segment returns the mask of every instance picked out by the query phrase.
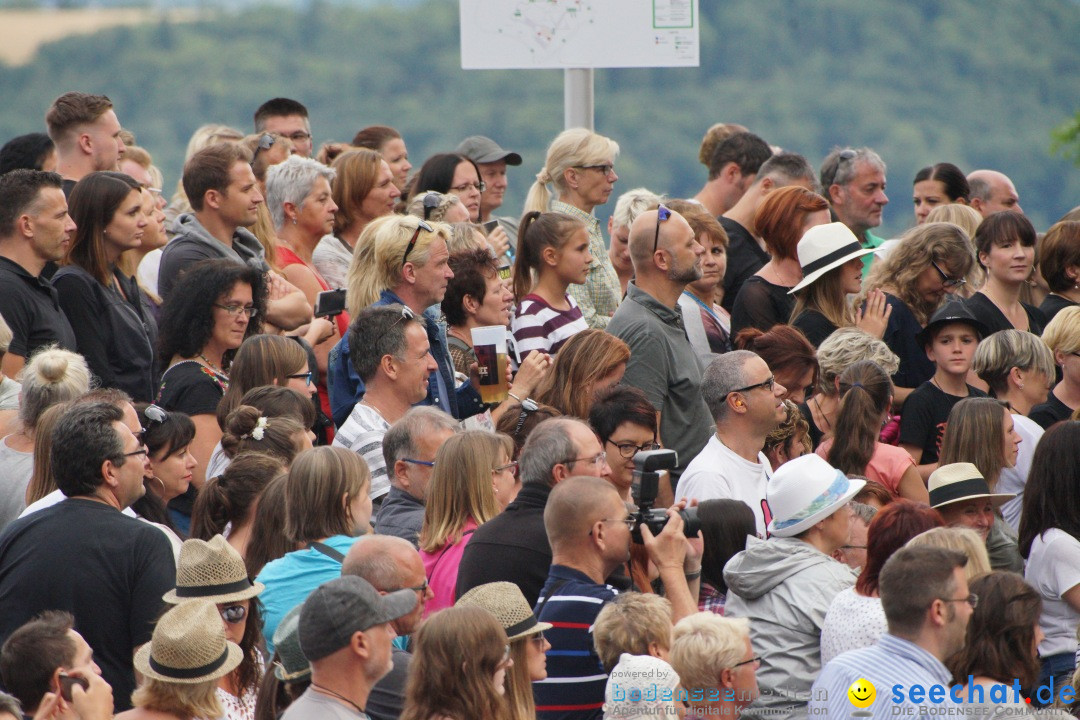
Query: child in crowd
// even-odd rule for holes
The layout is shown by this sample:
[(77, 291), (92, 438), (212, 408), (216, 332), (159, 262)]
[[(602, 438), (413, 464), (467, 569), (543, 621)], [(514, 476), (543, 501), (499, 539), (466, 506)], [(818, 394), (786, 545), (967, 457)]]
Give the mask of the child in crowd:
[(582, 312), (567, 290), (570, 284), (585, 284), (593, 260), (589, 248), (589, 234), (584, 224), (571, 216), (560, 213), (534, 211), (526, 214), (522, 220), (513, 279), (513, 291), (518, 303), (511, 325), (515, 344), (522, 359), (531, 352), (539, 349), (554, 355), (570, 337), (588, 328)]
[(949, 413), (955, 404), (967, 397), (986, 397), (985, 393), (967, 384), (967, 379), (977, 345), (985, 334), (985, 326), (961, 303), (949, 302), (937, 311), (917, 338), (926, 350), (927, 356), (935, 365), (935, 374), (930, 380), (922, 383), (904, 402), (901, 415), (899, 444), (915, 461), (924, 482), (936, 468)]

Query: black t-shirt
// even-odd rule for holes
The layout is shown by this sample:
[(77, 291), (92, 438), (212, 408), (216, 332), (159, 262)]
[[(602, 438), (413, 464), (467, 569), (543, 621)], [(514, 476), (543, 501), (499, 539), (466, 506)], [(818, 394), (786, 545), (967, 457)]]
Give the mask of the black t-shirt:
[(839, 328), (827, 319), (823, 314), (816, 310), (804, 310), (790, 323), (805, 335), (808, 341), (816, 348), (834, 332)]
[(900, 423), (899, 443), (913, 445), (922, 448), (922, 457), (917, 461), (919, 465), (931, 464), (938, 461), (949, 414), (956, 404), (967, 397), (986, 397), (985, 393), (969, 385), (967, 387), (968, 395), (964, 397), (957, 396), (946, 393), (928, 380), (910, 394), (903, 405)]
[(775, 325), (788, 323), (795, 303), (794, 296), (788, 294), (789, 287), (774, 284), (757, 275), (752, 275), (743, 285), (733, 306), (731, 326), (733, 336), (746, 327), (756, 327), (766, 332)]
[(935, 365), (927, 356), (925, 349), (915, 337), (923, 328), (907, 305), (897, 297), (886, 293), (886, 302), (892, 309), (883, 338), (884, 343), (898, 356), (900, 362), (898, 370), (892, 377), (894, 385), (905, 388), (918, 388), (921, 384), (930, 380), (935, 372)]
[(11, 328), (12, 336), (8, 351), (15, 355), (27, 358), (40, 348), (50, 344), (55, 344), (64, 349), (76, 351), (76, 337), (68, 320), (61, 308), (57, 291), (47, 279), (36, 277), (15, 262), (0, 256), (0, 315)]
[(770, 256), (758, 243), (747, 229), (734, 220), (721, 216), (718, 220), (728, 235), (727, 262), (724, 280), (724, 294), (720, 305), (730, 313), (733, 308), (736, 296), (746, 280), (754, 274), (769, 261)]
[[(1016, 329), (994, 303), (983, 292), (976, 292), (970, 297), (964, 300), (964, 305), (971, 313), (977, 319), (987, 326), (987, 335), (1004, 330)], [(1040, 336), (1046, 324), (1046, 318), (1039, 309), (1026, 303), (1021, 304), (1028, 318), (1028, 331)]]
[(111, 685), (117, 713), (131, 707), (130, 696), (135, 687), (133, 664), (134, 649), (150, 640), (154, 625), (165, 607), (161, 596), (175, 585), (175, 559), (169, 541), (160, 530), (100, 502), (84, 499), (69, 499), (11, 523), (0, 536), (0, 643), (34, 616), (48, 609), (69, 611), (75, 618), (75, 628), (92, 648), (105, 680)]
[(1069, 419), (1074, 410), (1066, 405), (1051, 392), (1048, 397), (1047, 401), (1034, 407), (1029, 414), (1028, 417), (1045, 429), (1049, 429), (1055, 423)]
[(1066, 308), (1076, 306), (1078, 303), (1073, 302), (1062, 296), (1053, 293), (1049, 293), (1039, 307), (1039, 310), (1045, 318), (1047, 325), (1055, 317), (1057, 313)]
[(412, 655), (395, 647), (392, 650), (392, 667), (389, 673), (382, 678), (373, 686), (364, 709), (372, 720), (397, 720), (403, 711), (404, 707), (405, 691)]

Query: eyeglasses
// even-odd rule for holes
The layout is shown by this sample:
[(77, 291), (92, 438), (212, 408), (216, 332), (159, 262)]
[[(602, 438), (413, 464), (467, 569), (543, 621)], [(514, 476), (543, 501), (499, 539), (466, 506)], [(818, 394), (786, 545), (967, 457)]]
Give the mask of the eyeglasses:
[(611, 522), (621, 522), (626, 525), (627, 529), (633, 530), (637, 522), (636, 517), (629, 515), (625, 517), (620, 519), (604, 519), (600, 521), (606, 523)]
[(424, 230), (430, 233), (434, 232), (433, 227), (424, 220), (419, 220), (416, 229), (407, 245), (402, 261), (402, 268), (406, 263), (407, 259), (417, 241), (420, 231)]
[(542, 631), (531, 636), (531, 637), (528, 639), (539, 647), (543, 647), (546, 641), (546, 639)]
[(639, 452), (656, 450), (660, 448), (660, 445), (654, 442), (640, 445), (630, 442), (616, 443), (610, 440), (605, 441), (619, 449), (619, 453), (622, 457), (628, 459), (633, 457)]
[(864, 550), (867, 549), (867, 545), (842, 545), (839, 549), (860, 549)]
[(614, 172), (614, 166), (611, 164), (598, 164), (600, 165), (575, 166), (576, 169), (587, 170), (596, 170), (606, 177)]
[[(145, 457), (149, 454), (148, 450), (145, 446), (141, 446), (138, 450), (122, 454), (122, 456), (126, 458), (141, 455)], [(140, 438), (140, 445), (142, 442)]]
[(733, 665), (729, 669), (733, 669), (749, 664), (760, 664), (762, 658), (760, 656), (756, 656), (749, 659)]
[(595, 456), (583, 458), (573, 458), (565, 460), (561, 464), (571, 466), (579, 462), (584, 463), (588, 463), (599, 466), (606, 462), (606, 452), (602, 451)]
[(423, 218), (426, 222), (434, 210), (438, 208), (441, 203), (442, 198), (438, 193), (430, 192), (423, 197)]
[(284, 136), (295, 142), (300, 141), (309, 140), (313, 137), (309, 132), (301, 130), (297, 131)]
[(233, 605), (220, 609), (220, 616), (229, 624), (236, 624), (241, 622), (245, 619), (247, 612), (247, 608), (243, 605)]
[(944, 272), (932, 258), (931, 260), (931, 264), (939, 274), (941, 277), (943, 286), (947, 288), (955, 287), (959, 287), (965, 284), (966, 280), (963, 278), (957, 278), (951, 277)]
[(514, 477), (517, 477), (519, 469), (519, 464), (516, 460), (509, 463), (493, 468), (493, 472), (497, 473), (507, 471)]
[[(151, 428), (156, 425), (161, 425), (168, 421), (169, 415), (167, 412), (158, 406), (153, 404), (146, 407), (142, 413)], [(144, 428), (140, 436), (145, 433), (148, 428)]]
[(450, 190), (455, 193), (463, 193), (474, 188), (481, 193), (485, 192), (487, 185), (483, 180), (478, 182), (470, 182), (451, 187)]
[(947, 603), (958, 602), (965, 602), (969, 604), (973, 610), (976, 608), (978, 603), (979, 598), (977, 594), (971, 592), (967, 597), (956, 599), (937, 598), (940, 600)]
[(214, 302), (213, 306), (224, 310), (231, 316), (236, 316), (242, 312), (248, 316), (248, 318), (254, 318), (258, 313), (258, 308), (253, 306), (237, 305), (225, 305)]
[(654, 237), (654, 254), (658, 248), (658, 240), (662, 222), (667, 221), (671, 216), (671, 210), (662, 204), (658, 206), (657, 213), (657, 219)]
[(399, 588), (402, 590), (411, 590), (420, 593), (421, 595), (425, 594), (429, 587), (429, 581), (425, 578), (422, 584), (418, 586)]
[(274, 145), (275, 141), (274, 137), (266, 132), (259, 139), (252, 157), (251, 166), (254, 166), (260, 152), (269, 150)]
[(432, 468), (436, 465), (433, 461), (426, 461), (409, 458), (402, 458), (402, 461), (408, 463), (422, 466)]
[(741, 388), (736, 389), (729, 392), (728, 395), (736, 393), (746, 393), (755, 389), (761, 388), (765, 388), (771, 391), (774, 389), (775, 383), (775, 376), (770, 376), (769, 378), (762, 382)]
[(312, 380), (313, 373), (309, 371), (305, 373), (298, 373), (285, 376), (290, 379), (304, 379), (306, 384), (311, 384)]

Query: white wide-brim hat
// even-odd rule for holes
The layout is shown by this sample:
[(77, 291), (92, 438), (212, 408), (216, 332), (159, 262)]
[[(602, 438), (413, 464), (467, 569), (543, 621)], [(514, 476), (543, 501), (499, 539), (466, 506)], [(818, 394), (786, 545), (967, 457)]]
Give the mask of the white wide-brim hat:
[(789, 461), (773, 474), (768, 483), (766, 491), (766, 500), (773, 517), (767, 528), (770, 534), (779, 537), (792, 537), (804, 532), (839, 509), (863, 489), (866, 481), (848, 479), (845, 474), (817, 455), (809, 454)]
[(847, 226), (839, 222), (834, 222), (828, 224), (815, 226), (809, 229), (798, 242), (797, 249), (798, 257), (803, 274), (803, 279), (787, 293), (792, 294), (811, 284), (831, 270), (840, 266), (853, 259), (874, 253), (876, 249), (864, 249), (858, 239)]

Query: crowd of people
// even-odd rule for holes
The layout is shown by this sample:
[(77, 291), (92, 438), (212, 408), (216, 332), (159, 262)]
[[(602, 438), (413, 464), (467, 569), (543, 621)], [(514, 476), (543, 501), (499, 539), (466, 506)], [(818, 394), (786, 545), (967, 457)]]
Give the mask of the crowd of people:
[[(0, 686), (0, 717), (165, 720), (259, 719), (554, 720), (656, 716), (782, 718), (910, 715), (927, 698), (915, 688), (944, 688), (935, 704), (991, 712), (1076, 712), (1077, 637), (1080, 610), (1080, 207), (1041, 234), (1023, 214), (1016, 188), (1004, 173), (934, 163), (913, 178), (913, 227), (895, 239), (876, 235), (887, 199), (885, 161), (869, 147), (837, 147), (814, 169), (806, 158), (730, 123), (709, 127), (699, 149), (708, 176), (695, 198), (668, 198), (660, 188), (634, 188), (613, 199), (619, 143), (587, 129), (567, 129), (551, 141), (519, 214), (502, 203), (521, 156), (478, 134), (412, 168), (404, 137), (389, 125), (361, 128), (351, 142), (316, 145), (304, 105), (276, 97), (255, 110), (253, 133), (207, 124), (193, 134), (175, 194), (106, 96), (69, 92), (52, 102), (43, 132), (13, 139), (0, 149)], [(496, 365), (478, 332), (506, 349)]]

